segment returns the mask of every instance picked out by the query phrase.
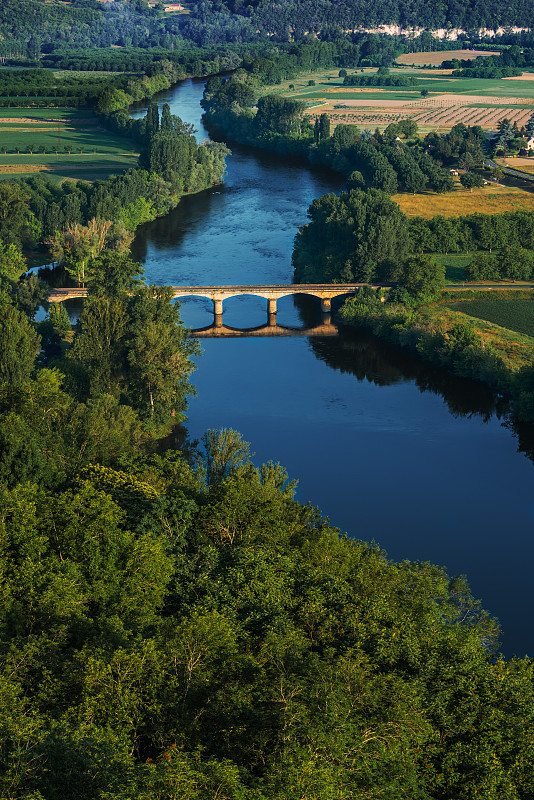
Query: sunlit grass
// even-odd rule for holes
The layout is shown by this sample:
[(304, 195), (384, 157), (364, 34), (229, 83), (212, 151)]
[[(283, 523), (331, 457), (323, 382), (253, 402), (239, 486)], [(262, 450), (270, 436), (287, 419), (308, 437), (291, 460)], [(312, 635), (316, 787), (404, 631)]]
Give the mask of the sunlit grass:
[(456, 189), (451, 192), (439, 194), (429, 192), (415, 195), (407, 193), (394, 195), (392, 198), (408, 217), (420, 216), (429, 219), (439, 214), (446, 217), (455, 216), (461, 216), (473, 213), (495, 214), (520, 210), (534, 211), (534, 193), (529, 192), (514, 188), (489, 185), (483, 188), (472, 190)]

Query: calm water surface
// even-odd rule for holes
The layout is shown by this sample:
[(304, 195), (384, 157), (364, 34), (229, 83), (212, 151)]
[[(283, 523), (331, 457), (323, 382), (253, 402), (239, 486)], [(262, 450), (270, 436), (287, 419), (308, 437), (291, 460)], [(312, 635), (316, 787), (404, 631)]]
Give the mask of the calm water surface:
[[(496, 413), (494, 397), (479, 386), (443, 375), (362, 334), (350, 333), (331, 338), (252, 338), (203, 340), (195, 381), (199, 395), (190, 403), (188, 428), (192, 438), (199, 438), (208, 427), (234, 427), (251, 443), (257, 464), (270, 459), (281, 462), (299, 482), (298, 499), (319, 506), (332, 523), (356, 538), (375, 539), (393, 559), (426, 560), (446, 566), (450, 574), (466, 573), (474, 594), (502, 621), (504, 653), (534, 656), (534, 633), (530, 622), (534, 596), (534, 502), (532, 461), (519, 450), (519, 438)], [(171, 216), (142, 227), (135, 240), (134, 255), (144, 262), (148, 281), (176, 285), (290, 282), (292, 241), (298, 226), (306, 222), (306, 209), (314, 197), (341, 189), (339, 176), (234, 146), (224, 186), (183, 200)], [(208, 135), (200, 122), (202, 83), (189, 81), (160, 97), (177, 114), (197, 127), (199, 140)], [(225, 302), (224, 323), (239, 327), (261, 325), (266, 319), (265, 300), (238, 297)], [(279, 303), (278, 322), (307, 327), (317, 312), (313, 302), (285, 300)], [(182, 304), (185, 322), (195, 328), (211, 324), (211, 302), (190, 298)], [(529, 432), (522, 434), (521, 447), (529, 450)]]

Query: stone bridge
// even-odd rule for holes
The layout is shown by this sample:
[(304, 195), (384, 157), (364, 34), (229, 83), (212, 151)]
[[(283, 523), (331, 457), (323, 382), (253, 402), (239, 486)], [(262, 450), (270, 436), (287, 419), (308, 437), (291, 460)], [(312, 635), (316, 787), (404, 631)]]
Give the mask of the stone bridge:
[(212, 300), (214, 307), (214, 314), (217, 318), (223, 314), (223, 301), (233, 297), (246, 295), (264, 298), (267, 302), (267, 311), (269, 315), (276, 314), (278, 300), (288, 296), (300, 294), (313, 296), (321, 300), (321, 310), (329, 313), (331, 306), (331, 300), (336, 297), (349, 294), (354, 294), (357, 289), (367, 284), (301, 284), (279, 285), (243, 285), (172, 287), (176, 298), (191, 296), (203, 297)]
[[(278, 300), (288, 296), (300, 294), (310, 295), (319, 299), (321, 303), (321, 310), (329, 313), (331, 306), (331, 300), (336, 297), (354, 293), (363, 286), (371, 286), (376, 289), (381, 287), (377, 284), (354, 283), (350, 284), (301, 284), (279, 285), (235, 285), (213, 286), (172, 286), (174, 298), (180, 298), (192, 296), (210, 299), (213, 303), (215, 318), (222, 318), (224, 300), (234, 297), (246, 295), (264, 298), (267, 302), (267, 311), (270, 316), (276, 314)], [(60, 302), (67, 299), (82, 298), (87, 295), (87, 289), (74, 288), (70, 289), (56, 289), (52, 290), (49, 300), (53, 302)]]

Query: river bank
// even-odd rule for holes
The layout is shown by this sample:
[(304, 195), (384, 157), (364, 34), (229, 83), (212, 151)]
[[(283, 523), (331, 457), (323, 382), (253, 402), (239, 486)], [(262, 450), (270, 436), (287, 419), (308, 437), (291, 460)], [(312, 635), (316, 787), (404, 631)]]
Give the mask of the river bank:
[[(438, 301), (410, 309), (395, 303), (382, 303), (367, 296), (364, 300), (353, 298), (347, 300), (339, 312), (339, 319), (346, 325), (364, 328), (376, 336), (454, 374), (481, 382), (511, 399), (514, 413), (524, 421), (533, 421), (534, 395), (531, 399), (524, 382), (534, 363), (534, 338), (481, 319), (470, 316), (468, 302), (462, 311), (451, 308), (451, 304), (471, 300), (475, 293), (466, 292), (444, 292)], [(498, 302), (517, 298), (532, 301), (532, 291), (508, 292), (500, 289)], [(495, 292), (477, 293), (478, 297), (489, 297), (495, 302)]]

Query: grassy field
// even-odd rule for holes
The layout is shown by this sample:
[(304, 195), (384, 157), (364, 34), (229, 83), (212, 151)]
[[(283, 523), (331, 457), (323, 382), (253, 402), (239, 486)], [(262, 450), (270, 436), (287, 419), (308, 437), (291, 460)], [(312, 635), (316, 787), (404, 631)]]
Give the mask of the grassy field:
[(448, 50), (436, 52), (419, 52), (408, 54), (404, 54), (396, 58), (397, 63), (403, 65), (439, 65), (445, 60), (451, 60), (455, 59), (462, 60), (471, 60), (480, 56), (485, 57), (489, 56), (500, 55), (500, 51), (485, 51), (459, 50)]
[[(522, 79), (466, 79), (452, 78), (450, 71), (426, 70), (399, 66), (397, 72), (411, 73), (417, 76), (417, 84), (412, 87), (346, 87), (336, 70), (303, 73), (276, 86), (263, 87), (262, 93), (274, 93), (304, 101), (308, 114), (327, 113), (334, 127), (341, 123), (355, 124), (361, 127), (379, 127), (382, 131), (390, 122), (412, 117), (417, 123), (421, 137), (434, 130), (446, 131), (459, 122), (472, 125), (478, 124), (489, 130), (495, 130), (500, 119), (506, 116), (522, 126), (534, 110), (534, 75), (523, 75)], [(362, 70), (348, 69), (349, 74), (376, 74), (376, 69), (366, 68)], [(423, 89), (428, 93), (424, 99), (420, 93)]]
[[(530, 366), (534, 361), (534, 337), (528, 334), (489, 320), (486, 315), (490, 314), (489, 307), (483, 318), (472, 314), (472, 321), (474, 329), (484, 344), (496, 350), (497, 354), (502, 358), (505, 367), (514, 371), (526, 366)], [(425, 319), (428, 330), (440, 330), (447, 331), (454, 325), (465, 320), (465, 315), (471, 315), (471, 311), (467, 311), (466, 305), (471, 306), (471, 298), (464, 301), (456, 301), (452, 292), (445, 300), (422, 309), (422, 315)], [(519, 298), (511, 293), (500, 291), (498, 296), (492, 297), (489, 301), (493, 309), (497, 308), (500, 304), (510, 302), (513, 306), (527, 297), (526, 291), (523, 298)], [(508, 324), (513, 324), (513, 319), (507, 319)], [(525, 299), (530, 303), (534, 306), (533, 300)], [(474, 298), (482, 301), (486, 298)], [(531, 291), (527, 296), (532, 297)], [(457, 310), (461, 306), (463, 310)]]
[[(263, 88), (265, 93), (276, 91), (285, 94), (289, 91), (289, 84), (294, 85), (295, 89), (292, 94), (315, 98), (340, 93), (349, 98), (356, 93), (361, 94), (363, 89), (369, 89), (365, 93), (371, 99), (393, 99), (407, 101), (420, 99), (421, 89), (427, 89), (430, 94), (439, 94), (472, 95), (484, 97), (520, 98), (525, 100), (525, 104), (534, 103), (534, 74), (531, 80), (455, 78), (448, 76), (441, 76), (417, 74), (418, 83), (412, 87), (401, 87), (397, 92), (391, 87), (343, 87), (343, 81), (334, 71), (327, 72), (302, 74), (298, 78), (283, 82), (281, 85)], [(316, 86), (308, 86), (308, 79), (316, 82)]]
[[(89, 110), (57, 109), (0, 109), (0, 179), (7, 179), (14, 176), (23, 177), (39, 172), (47, 174), (52, 180), (59, 181), (68, 178), (95, 180), (119, 173), (137, 164), (138, 151), (130, 140), (112, 134), (100, 128), (97, 118)], [(27, 146), (33, 147), (33, 154), (26, 150)]]
[(470, 190), (457, 188), (452, 192), (438, 194), (429, 192), (420, 194), (398, 194), (391, 197), (408, 217), (418, 216), (429, 218), (437, 215), (450, 216), (459, 216), (478, 212), (488, 214), (494, 214), (523, 209), (529, 211), (534, 211), (534, 193), (511, 187), (489, 185), (479, 189)]
[(534, 294), (529, 297), (517, 298), (505, 298), (501, 297), (479, 298), (464, 300), (454, 303), (447, 303), (447, 307), (478, 319), (484, 320), (507, 329), (534, 338)]

